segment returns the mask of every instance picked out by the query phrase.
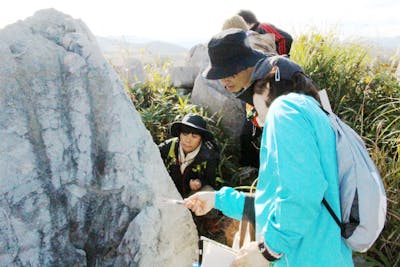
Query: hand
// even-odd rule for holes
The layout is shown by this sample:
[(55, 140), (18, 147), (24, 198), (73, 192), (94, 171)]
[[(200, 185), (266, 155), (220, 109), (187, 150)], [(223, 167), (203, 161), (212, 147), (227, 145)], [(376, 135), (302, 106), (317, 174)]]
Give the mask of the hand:
[(215, 195), (216, 193), (212, 191), (201, 191), (203, 192), (198, 192), (189, 197), (185, 199), (184, 200), (184, 205), (191, 210), (198, 216), (199, 216), (203, 215), (207, 213), (213, 208), (214, 208), (215, 199)]
[(231, 267), (268, 267), (269, 265), (269, 261), (265, 259), (265, 258), (261, 253), (259, 249), (258, 242), (250, 242), (250, 243), (246, 245), (238, 251), (238, 253), (236, 259), (232, 262)]
[(202, 187), (202, 183), (201, 183), (200, 179), (191, 179), (189, 183), (190, 188), (192, 191), (196, 191), (200, 189)]

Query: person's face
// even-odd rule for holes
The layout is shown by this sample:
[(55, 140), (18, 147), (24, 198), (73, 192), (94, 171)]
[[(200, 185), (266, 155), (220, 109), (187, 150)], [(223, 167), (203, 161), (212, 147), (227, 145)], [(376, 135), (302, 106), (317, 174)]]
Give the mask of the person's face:
[(202, 139), (201, 135), (193, 133), (180, 132), (180, 144), (185, 154), (189, 153), (195, 150), (200, 144), (202, 140)]
[(238, 92), (242, 89), (247, 87), (250, 85), (250, 81), (252, 70), (254, 68), (248, 68), (232, 76), (227, 77), (219, 80), (222, 84), (229, 92), (234, 93)]

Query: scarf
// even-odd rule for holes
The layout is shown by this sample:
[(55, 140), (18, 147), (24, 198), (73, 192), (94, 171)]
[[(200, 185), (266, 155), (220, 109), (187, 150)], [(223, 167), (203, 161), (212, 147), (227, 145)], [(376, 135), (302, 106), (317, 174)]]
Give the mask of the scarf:
[(199, 152), (202, 144), (201, 142), (200, 144), (196, 149), (189, 153), (185, 156), (185, 154), (180, 144), (179, 146), (178, 153), (179, 151), (178, 159), (180, 163), (180, 170), (182, 174), (183, 174), (187, 166), (192, 163)]

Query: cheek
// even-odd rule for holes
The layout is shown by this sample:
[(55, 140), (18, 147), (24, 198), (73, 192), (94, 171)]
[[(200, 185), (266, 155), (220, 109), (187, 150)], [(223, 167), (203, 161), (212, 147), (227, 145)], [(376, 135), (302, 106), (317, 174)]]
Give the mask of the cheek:
[(196, 147), (200, 145), (201, 141), (201, 139), (196, 139), (196, 143), (195, 141)]
[(262, 95), (257, 95), (256, 93), (253, 97), (253, 100), (254, 106), (258, 114), (258, 115), (262, 122), (264, 122), (268, 109), (264, 99)]
[(235, 81), (236, 86), (241, 87), (239, 88), (244, 88), (248, 86), (249, 80), (250, 78), (245, 75), (245, 73), (240, 73), (242, 74), (238, 75)]
[(182, 142), (187, 144), (190, 140), (190, 137), (187, 135), (185, 135), (181, 134), (180, 137), (180, 139)]

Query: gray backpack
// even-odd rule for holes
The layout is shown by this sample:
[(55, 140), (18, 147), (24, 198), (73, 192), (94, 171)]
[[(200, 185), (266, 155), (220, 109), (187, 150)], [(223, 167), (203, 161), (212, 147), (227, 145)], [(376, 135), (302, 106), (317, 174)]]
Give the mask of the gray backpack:
[(338, 165), (338, 171), (340, 191), (341, 216), (338, 218), (325, 199), (323, 199), (323, 203), (341, 229), (341, 233), (347, 245), (353, 250), (359, 252), (364, 252), (368, 250), (376, 240), (383, 229), (386, 217), (387, 200), (385, 191), (380, 174), (369, 155), (364, 143), (359, 135), (332, 112), (323, 111), (328, 114), (331, 124), (336, 136), (336, 146)]

